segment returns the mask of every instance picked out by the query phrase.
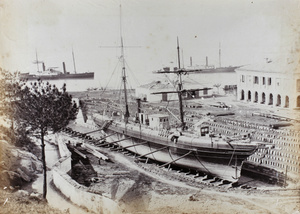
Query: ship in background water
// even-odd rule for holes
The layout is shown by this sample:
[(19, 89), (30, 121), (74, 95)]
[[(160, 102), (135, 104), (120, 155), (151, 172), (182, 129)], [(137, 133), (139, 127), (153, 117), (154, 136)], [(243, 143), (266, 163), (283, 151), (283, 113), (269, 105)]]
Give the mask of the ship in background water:
[[(67, 72), (65, 62), (63, 62), (63, 72), (56, 70), (59, 67), (49, 67), (47, 70), (43, 61), (38, 61), (38, 57), (36, 52), (36, 61), (32, 62), (37, 65), (37, 74), (23, 73), (20, 74), (20, 79), (27, 80), (39, 80), (37, 79), (44, 80), (53, 80), (72, 79), (94, 79), (94, 72), (78, 73), (76, 71), (74, 53), (72, 49), (73, 64), (74, 66), (74, 73)], [(39, 64), (42, 64), (42, 71), (40, 71), (39, 66)]]
[[(190, 65), (185, 68), (186, 71), (193, 71), (194, 74), (201, 73), (233, 73), (236, 71), (234, 70), (243, 66), (234, 66), (222, 67), (221, 64), (221, 49), (219, 44), (219, 67), (217, 67), (214, 65), (210, 65), (208, 61), (208, 56), (206, 56), (206, 64), (201, 66), (198, 65), (194, 66), (193, 65), (193, 61), (191, 56), (190, 59)], [(164, 71), (166, 72), (171, 70), (170, 67), (165, 67), (159, 71)], [(174, 68), (175, 71), (179, 68), (175, 67)], [(181, 69), (183, 69), (182, 67)]]

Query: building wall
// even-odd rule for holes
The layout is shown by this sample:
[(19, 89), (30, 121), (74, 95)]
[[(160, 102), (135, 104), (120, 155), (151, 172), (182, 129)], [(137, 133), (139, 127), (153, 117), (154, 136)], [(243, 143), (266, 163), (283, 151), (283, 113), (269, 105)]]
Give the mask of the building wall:
[(242, 70), (237, 70), (237, 99), (243, 101), (269, 106), (287, 108), (295, 108), (300, 107), (300, 74), (279, 73), (277, 72), (272, 73), (270, 72), (265, 72)]
[[(150, 102), (156, 102), (167, 101), (178, 100), (178, 94), (176, 93), (169, 93), (165, 94), (165, 98), (163, 94), (151, 94), (155, 92), (170, 91), (175, 89), (168, 89), (156, 90), (140, 87), (139, 86), (136, 90), (136, 97), (140, 98), (142, 100)], [(201, 91), (196, 91), (188, 93), (183, 94), (183, 99), (187, 98), (187, 99), (203, 97), (212, 96), (213, 92), (213, 90), (203, 90)], [(197, 86), (192, 87), (195, 88), (197, 88)]]

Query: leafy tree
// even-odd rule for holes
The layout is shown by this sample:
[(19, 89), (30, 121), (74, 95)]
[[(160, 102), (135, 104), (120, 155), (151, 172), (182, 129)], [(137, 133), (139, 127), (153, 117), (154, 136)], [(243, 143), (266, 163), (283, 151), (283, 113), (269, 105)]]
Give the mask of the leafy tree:
[(58, 131), (62, 128), (68, 125), (69, 121), (75, 119), (78, 111), (78, 107), (74, 101), (72, 103), (72, 96), (67, 93), (65, 83), (60, 90), (54, 85), (38, 80), (39, 81), (29, 84), (22, 85), (17, 86), (17, 90), (15, 104), (16, 112), (18, 116), (18, 120), (20, 124), (25, 124), (28, 130), (29, 131), (39, 137), (41, 141), (44, 181), (43, 186), (43, 198), (46, 199), (47, 191), (47, 172), (45, 154), (45, 146), (44, 137), (50, 132), (54, 133)]
[(20, 86), (24, 84), (26, 84), (22, 81), (18, 80), (17, 75), (18, 77), (18, 72), (12, 73), (8, 72), (10, 71), (2, 70), (0, 67), (0, 111), (1, 115), (5, 116), (9, 119), (11, 123), (11, 128), (13, 132), (14, 126), (15, 109), (14, 107), (16, 96), (17, 91)]

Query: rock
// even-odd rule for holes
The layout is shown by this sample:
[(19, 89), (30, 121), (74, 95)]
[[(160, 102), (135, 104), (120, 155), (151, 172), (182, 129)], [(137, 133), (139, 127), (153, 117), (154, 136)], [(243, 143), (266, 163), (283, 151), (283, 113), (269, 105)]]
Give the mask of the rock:
[(34, 192), (30, 194), (29, 197), (29, 198), (33, 200), (40, 201), (42, 200), (42, 194), (36, 193)]
[(15, 194), (20, 197), (25, 197), (29, 196), (29, 193), (27, 191), (23, 190), (18, 190)]
[(30, 182), (32, 180), (29, 175), (28, 175), (19, 168), (18, 167), (17, 172), (22, 179), (27, 182)]

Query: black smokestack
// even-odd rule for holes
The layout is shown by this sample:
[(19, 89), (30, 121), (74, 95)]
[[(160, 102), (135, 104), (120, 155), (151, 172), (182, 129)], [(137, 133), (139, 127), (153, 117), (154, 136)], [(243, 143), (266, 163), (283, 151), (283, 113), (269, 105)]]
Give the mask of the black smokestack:
[(45, 66), (44, 62), (42, 63), (43, 71), (45, 71)]
[(206, 66), (208, 66), (208, 57), (206, 55)]
[(67, 73), (66, 70), (65, 62), (63, 62), (63, 69), (65, 75)]
[(137, 109), (138, 107), (137, 112), (140, 113), (141, 113), (141, 99), (137, 98), (139, 99), (135, 99), (137, 100)]

